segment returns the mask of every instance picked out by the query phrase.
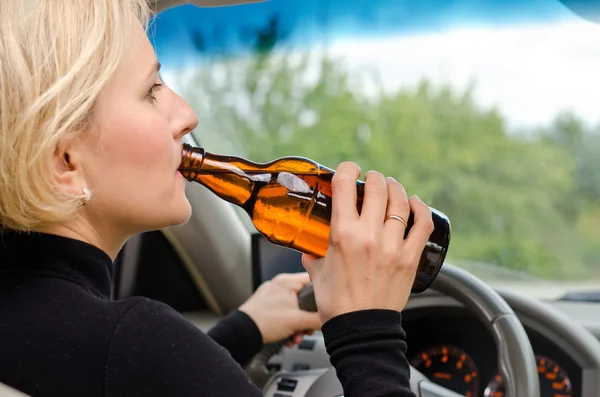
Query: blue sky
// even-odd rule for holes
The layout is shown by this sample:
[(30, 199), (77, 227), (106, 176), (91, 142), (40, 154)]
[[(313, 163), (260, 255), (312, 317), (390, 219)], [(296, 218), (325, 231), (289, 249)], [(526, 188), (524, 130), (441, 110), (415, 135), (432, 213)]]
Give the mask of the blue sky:
[(343, 59), (346, 66), (357, 73), (366, 70), (375, 70), (390, 90), (412, 85), (421, 78), (465, 88), (474, 79), (477, 83), (476, 96), (482, 104), (499, 107), (510, 123), (516, 126), (532, 126), (548, 123), (560, 110), (572, 110), (591, 124), (600, 120), (600, 26), (581, 19), (556, 0), (354, 0), (351, 7), (346, 6), (350, 0), (272, 0), (264, 3), (222, 8), (201, 8), (185, 6), (165, 12), (158, 17), (153, 38), (159, 59), (163, 63), (166, 80), (195, 66), (193, 59), (199, 55), (194, 46), (194, 37), (201, 33), (206, 52), (217, 52), (224, 48), (242, 53), (249, 51), (256, 35), (249, 34), (266, 26), (273, 15), (278, 15), (285, 43), (292, 43), (298, 51), (325, 43), (330, 55)]
[(207, 51), (220, 51), (220, 45), (239, 51), (246, 50), (254, 38), (252, 34), (268, 25), (270, 19), (276, 15), (284, 41), (302, 45), (333, 36), (337, 38), (384, 36), (402, 33), (443, 30), (458, 25), (478, 24), (501, 25), (555, 20), (572, 17), (572, 13), (556, 0), (352, 0), (272, 0), (261, 3), (230, 7), (202, 8), (189, 5), (169, 10), (161, 14), (156, 21), (155, 45), (163, 63), (180, 62), (182, 54), (194, 51), (194, 36), (202, 35)]

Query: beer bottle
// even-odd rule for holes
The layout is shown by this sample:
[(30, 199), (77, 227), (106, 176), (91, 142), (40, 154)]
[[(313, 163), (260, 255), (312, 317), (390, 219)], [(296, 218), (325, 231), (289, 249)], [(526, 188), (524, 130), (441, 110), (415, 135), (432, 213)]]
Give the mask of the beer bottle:
[[(183, 144), (182, 160), (179, 170), (187, 180), (202, 184), (219, 197), (242, 208), (247, 212), (258, 231), (273, 243), (320, 257), (325, 256), (328, 246), (332, 200), (331, 183), (334, 171), (309, 159), (300, 157), (286, 157), (262, 164), (252, 162), (244, 158), (214, 154), (188, 144)], [(443, 263), (448, 249), (451, 232), (449, 220), (444, 214), (432, 208), (432, 215), (435, 229), (431, 235), (421, 256), (416, 278), (411, 292), (421, 292), (428, 288), (437, 275)], [(357, 209), (360, 213), (364, 192), (364, 182), (357, 180)], [(414, 221), (412, 213), (407, 222), (406, 234), (412, 226)]]

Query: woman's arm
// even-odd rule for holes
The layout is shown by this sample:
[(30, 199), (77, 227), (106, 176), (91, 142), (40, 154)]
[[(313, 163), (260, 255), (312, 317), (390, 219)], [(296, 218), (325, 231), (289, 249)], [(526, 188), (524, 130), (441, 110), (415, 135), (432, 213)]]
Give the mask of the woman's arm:
[(262, 336), (255, 322), (245, 313), (239, 310), (235, 310), (222, 319), (208, 332), (208, 336), (229, 352), (234, 360), (242, 366), (248, 363), (259, 351), (263, 345)]
[(238, 363), (234, 361), (228, 351), (169, 306), (146, 298), (142, 298), (122, 318), (115, 330), (108, 348), (105, 370), (104, 395), (114, 397), (136, 396), (157, 397), (161, 396), (196, 397), (200, 396), (223, 397), (237, 396), (262, 397), (262, 392), (251, 382)]
[[(240, 366), (225, 349), (170, 307), (164, 304), (140, 297), (138, 302), (126, 313), (115, 330), (108, 348), (104, 378), (105, 395), (115, 397), (137, 396), (156, 397), (161, 396), (196, 397), (200, 396), (223, 397), (239, 396), (250, 397), (261, 397), (262, 393), (251, 381)], [(400, 314), (394, 311), (367, 310), (340, 315), (330, 320), (323, 328), (327, 348), (347, 397), (414, 397), (409, 388), (408, 364), (404, 355), (405, 346)]]
[(330, 320), (322, 327), (326, 346), (332, 364), (343, 387), (345, 397), (415, 397), (410, 388), (410, 375), (409, 364), (405, 354), (406, 350), (405, 333), (401, 325), (401, 313), (393, 310), (364, 310), (341, 315)]

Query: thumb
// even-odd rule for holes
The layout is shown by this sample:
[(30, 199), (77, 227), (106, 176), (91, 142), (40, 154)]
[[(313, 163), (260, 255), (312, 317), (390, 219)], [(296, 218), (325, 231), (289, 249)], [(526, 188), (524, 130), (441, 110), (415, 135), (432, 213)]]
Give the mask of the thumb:
[(293, 273), (284, 275), (280, 275), (285, 282), (288, 287), (296, 293), (298, 293), (305, 287), (311, 283), (310, 276), (308, 272), (302, 272), (298, 273)]
[(310, 274), (311, 273), (314, 266), (319, 259), (319, 258), (316, 257), (312, 255), (303, 253), (301, 259), (302, 265), (306, 271)]
[(295, 331), (299, 331), (320, 330), (322, 325), (318, 312), (311, 312), (300, 310), (295, 317), (294, 326)]

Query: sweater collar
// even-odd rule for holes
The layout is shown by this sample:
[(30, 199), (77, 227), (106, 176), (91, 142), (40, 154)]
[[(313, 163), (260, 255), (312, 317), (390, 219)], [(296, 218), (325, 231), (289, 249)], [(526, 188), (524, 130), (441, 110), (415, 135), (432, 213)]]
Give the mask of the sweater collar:
[(97, 247), (85, 242), (57, 235), (33, 232), (25, 233), (0, 229), (0, 273), (21, 272), (37, 273), (66, 278), (84, 285), (94, 294), (106, 299), (110, 299), (112, 291), (112, 283), (114, 271), (114, 263), (106, 253)]

